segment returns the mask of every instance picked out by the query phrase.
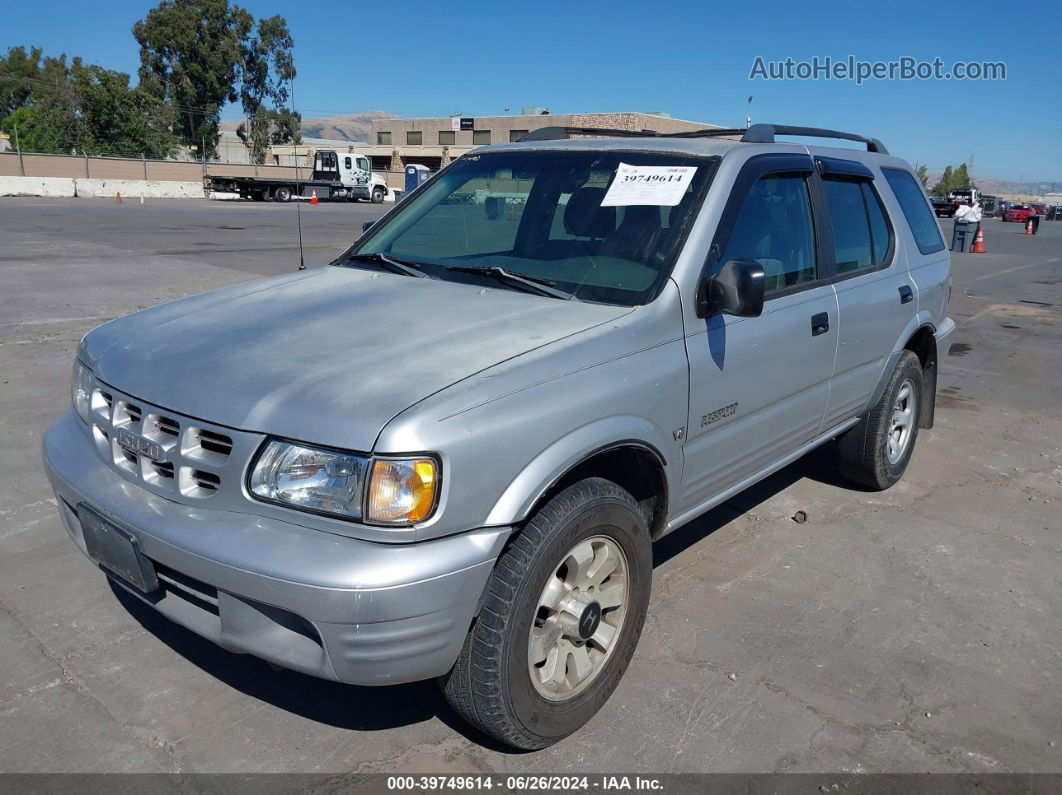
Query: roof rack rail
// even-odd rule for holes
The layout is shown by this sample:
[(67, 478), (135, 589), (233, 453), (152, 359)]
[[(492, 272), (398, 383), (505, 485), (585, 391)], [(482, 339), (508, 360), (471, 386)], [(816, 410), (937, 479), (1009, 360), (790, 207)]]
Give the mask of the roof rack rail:
[(883, 154), (890, 154), (884, 145), (877, 139), (828, 129), (807, 127), (767, 124), (755, 124), (745, 130), (741, 140), (745, 142), (756, 143), (775, 143), (775, 135), (804, 136), (808, 137), (831, 138), (854, 141), (866, 144), (868, 152)]
[(571, 138), (573, 134), (580, 135), (594, 135), (604, 137), (660, 137), (657, 132), (645, 130), (639, 131), (590, 127), (561, 126), (539, 128), (531, 131), (521, 138), (520, 142), (558, 140)]
[(666, 137), (683, 138), (715, 137), (726, 136), (741, 136), (746, 132), (746, 128), (704, 128), (692, 130), (670, 133)]
[(822, 128), (804, 127), (761, 123), (745, 128), (711, 128), (671, 133), (660, 133), (649, 130), (638, 131), (587, 127), (547, 127), (534, 130), (521, 138), (521, 142), (555, 140), (571, 138), (573, 134), (615, 137), (687, 138), (741, 136), (740, 141), (750, 143), (775, 143), (775, 135), (782, 135), (840, 139), (854, 141), (865, 144), (869, 153), (890, 154), (879, 139)]

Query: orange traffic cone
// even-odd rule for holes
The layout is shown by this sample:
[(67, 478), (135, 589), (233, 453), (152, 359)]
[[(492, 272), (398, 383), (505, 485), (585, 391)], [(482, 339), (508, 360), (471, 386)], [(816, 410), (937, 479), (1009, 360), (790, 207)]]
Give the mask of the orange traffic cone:
[(509, 204), (507, 219), (511, 221), (516, 220), (516, 213), (514, 204)]
[(318, 203), (318, 199), (315, 188), (312, 192), (312, 194), (310, 204), (313, 205), (317, 205)]
[(1031, 218), (1026, 221), (1025, 234), (1028, 235), (1033, 235), (1033, 223)]
[(120, 193), (121, 192), (116, 192), (115, 202), (116, 204), (120, 204), (122, 203), (122, 199)]
[(980, 223), (978, 224), (974, 241), (971, 251), (971, 253), (985, 253), (985, 247), (982, 227)]

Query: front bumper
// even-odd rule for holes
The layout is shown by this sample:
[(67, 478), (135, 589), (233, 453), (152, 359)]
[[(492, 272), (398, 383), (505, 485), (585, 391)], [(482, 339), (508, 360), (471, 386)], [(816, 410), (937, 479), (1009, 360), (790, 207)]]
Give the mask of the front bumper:
[(143, 553), (154, 565), (163, 586), (161, 592), (148, 596), (114, 581), (175, 622), (229, 650), (251, 654), (292, 669), (323, 678), (361, 685), (391, 684), (431, 678), (446, 673), (456, 659), (496, 559), (511, 528), (488, 528), (415, 544), (379, 544), (331, 534), (295, 522), (313, 520), (294, 512), (291, 523), (257, 515), (181, 504), (153, 494), (120, 477), (103, 463), (76, 415), (71, 410), (46, 432), (43, 443), (44, 466), (54, 489), (64, 527), (83, 553), (86, 549), (76, 509), (82, 502), (135, 535)]

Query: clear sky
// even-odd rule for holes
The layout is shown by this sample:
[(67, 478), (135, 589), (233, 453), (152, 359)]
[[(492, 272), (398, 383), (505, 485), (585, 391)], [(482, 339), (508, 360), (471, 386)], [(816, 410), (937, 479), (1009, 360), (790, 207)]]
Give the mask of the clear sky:
[[(249, 0), (242, 3), (258, 17), (278, 13), (287, 18), (295, 40), (296, 108), (308, 117), (381, 109), (400, 115), (499, 115), (529, 105), (549, 107), (554, 113), (634, 110), (665, 111), (676, 117), (743, 127), (750, 94), (753, 120), (844, 129), (881, 138), (893, 153), (936, 170), (974, 157), (975, 177), (1062, 182), (1062, 85), (1058, 69), (1062, 52), (1062, 5), (1048, 1), (1023, 4), (965, 2), (807, 3), (677, 1), (459, 2), (389, 0), (370, 4)], [(130, 29), (154, 2), (51, 0), (45, 3), (8, 3), (0, 15), (0, 47), (34, 44), (135, 75), (139, 54)], [(955, 61), (1003, 61), (1008, 68), (1005, 81), (927, 81), (749, 80), (756, 56), (772, 61), (849, 57), (867, 61), (940, 58), (948, 70)]]

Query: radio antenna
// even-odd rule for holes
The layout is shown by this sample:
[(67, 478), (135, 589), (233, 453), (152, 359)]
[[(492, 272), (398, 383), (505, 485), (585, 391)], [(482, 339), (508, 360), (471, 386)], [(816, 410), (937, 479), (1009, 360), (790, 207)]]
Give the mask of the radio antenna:
[[(304, 258), (303, 241), (301, 222), (301, 188), (299, 182), (299, 170), (297, 144), (293, 140), (293, 148), (295, 168), (296, 186), (296, 195), (297, 221), (300, 263), (298, 270), (301, 271), (306, 269)], [(290, 88), (289, 95), (290, 102), (291, 120), (293, 125), (297, 122), (294, 107), (294, 96), (293, 77), (289, 84)], [(293, 130), (293, 138), (300, 138), (299, 131), (300, 125)]]

